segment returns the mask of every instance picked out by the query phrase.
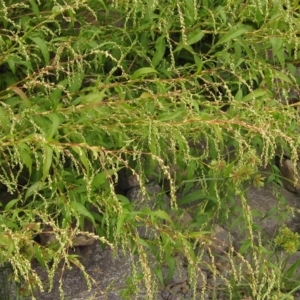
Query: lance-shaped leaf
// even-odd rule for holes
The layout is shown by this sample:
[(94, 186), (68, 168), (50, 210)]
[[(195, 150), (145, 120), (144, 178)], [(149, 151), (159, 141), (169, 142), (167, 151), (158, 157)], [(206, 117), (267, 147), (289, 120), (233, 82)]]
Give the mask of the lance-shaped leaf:
[(237, 27), (233, 28), (222, 37), (216, 44), (216, 46), (227, 42), (231, 41), (231, 40), (236, 38), (248, 31), (249, 30), (245, 27), (243, 27), (235, 28)]

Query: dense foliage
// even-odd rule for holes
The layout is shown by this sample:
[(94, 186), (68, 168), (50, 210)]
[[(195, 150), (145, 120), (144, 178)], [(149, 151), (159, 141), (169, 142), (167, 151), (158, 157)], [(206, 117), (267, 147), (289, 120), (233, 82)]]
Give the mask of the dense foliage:
[[(264, 179), (257, 168), (273, 163), (275, 156), (289, 156), (294, 162), (298, 160), (299, 138), (298, 92), (299, 76), (299, 9), (297, 1), (284, 0), (274, 1), (224, 1), (170, 0), (166, 1), (144, 0), (139, 1), (53, 0), (49, 1), (27, 0), (0, 0), (0, 168), (1, 190), (9, 192), (12, 196), (2, 200), (0, 219), (0, 263), (10, 262), (16, 280), (24, 284), (30, 294), (36, 287), (43, 289), (40, 279), (31, 269), (31, 260), (35, 259), (46, 268), (50, 279), (61, 261), (81, 267), (77, 257), (68, 253), (73, 237), (84, 229), (84, 223), (88, 220), (95, 224), (97, 238), (104, 244), (114, 249), (121, 247), (139, 255), (149, 299), (159, 282), (163, 281), (159, 265), (154, 275), (147, 263), (149, 250), (156, 255), (157, 262), (166, 261), (173, 266), (173, 252), (182, 252), (190, 264), (191, 281), (195, 280), (193, 271), (197, 261), (196, 244), (206, 243), (204, 237), (213, 220), (228, 218), (230, 203), (236, 193), (242, 193), (244, 184), (264, 185)], [(181, 205), (200, 200), (193, 208), (195, 215), (189, 227), (184, 229), (170, 218), (170, 210), (163, 205), (154, 210), (145, 209), (137, 210), (124, 196), (117, 193), (118, 172), (123, 169), (136, 176), (142, 188), (150, 177), (158, 182), (168, 181), (171, 211), (182, 214)], [(58, 242), (46, 247), (40, 244), (36, 238), (46, 225), (51, 226)], [(139, 239), (136, 228), (142, 224), (158, 229), (158, 237), (151, 242)], [(256, 299), (262, 299), (263, 291), (258, 283), (245, 288)], [(254, 280), (269, 280), (254, 272)], [(183, 195), (177, 200), (176, 192), (181, 188)], [(265, 181), (276, 180), (273, 173)], [(188, 193), (198, 181), (198, 189)], [(249, 229), (251, 244), (254, 249), (254, 240)], [(133, 274), (135, 285), (140, 276)]]

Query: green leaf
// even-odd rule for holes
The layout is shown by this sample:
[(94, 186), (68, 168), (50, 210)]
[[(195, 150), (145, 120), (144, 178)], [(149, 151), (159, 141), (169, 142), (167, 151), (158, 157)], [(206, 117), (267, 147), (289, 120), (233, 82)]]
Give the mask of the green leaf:
[(19, 199), (14, 199), (10, 201), (6, 204), (5, 209), (7, 211), (11, 209), (15, 204), (19, 202)]
[(43, 156), (44, 154), (43, 169), (43, 175), (42, 180), (45, 180), (48, 175), (49, 175), (49, 171), (52, 163), (53, 155), (53, 148), (50, 146), (46, 144), (44, 146), (44, 151)]
[(179, 205), (182, 205), (191, 203), (195, 201), (202, 200), (200, 199), (205, 199), (206, 196), (202, 190), (197, 190), (181, 198), (178, 202)]
[(123, 209), (122, 214), (118, 216), (117, 223), (116, 233), (118, 236), (121, 232), (121, 230), (125, 221), (126, 220), (129, 213), (127, 209)]
[(287, 63), (287, 67), (290, 72), (293, 76), (298, 76), (296, 75), (297, 69), (295, 65), (291, 63)]
[(239, 89), (236, 94), (235, 96), (235, 100), (237, 101), (241, 101), (243, 96), (243, 92), (242, 89)]
[(193, 0), (185, 0), (185, 9), (187, 10), (188, 14), (189, 17), (193, 19), (191, 20), (194, 20), (195, 14), (195, 8), (194, 4), (195, 5)]
[(165, 38), (166, 37), (162, 36), (157, 39), (155, 47), (156, 49), (156, 51), (153, 57), (152, 62), (153, 66), (156, 67), (161, 61), (164, 56), (166, 48), (166, 45)]
[(7, 113), (4, 111), (2, 107), (0, 107), (0, 122), (2, 129), (6, 130), (10, 128), (11, 124), (11, 123), (8, 117), (7, 118)]
[(182, 48), (186, 50), (192, 54), (194, 55), (195, 53), (194, 49), (189, 45), (183, 44)]
[(13, 58), (9, 58), (8, 60), (7, 58), (7, 62), (8, 64), (10, 69), (15, 76), (16, 72), (16, 64), (14, 59)]
[(275, 37), (271, 37), (273, 38), (270, 38), (270, 43), (271, 41), (273, 51), (273, 55), (276, 55), (277, 58), (280, 63), (282, 68), (284, 69), (285, 63), (284, 52), (283, 41), (280, 39)]
[[(14, 222), (10, 220), (6, 219), (2, 220), (4, 219), (1, 220), (2, 224), (6, 224), (4, 225), (9, 228), (14, 230), (18, 230), (20, 229), (19, 224), (16, 224), (20, 222), (16, 221), (17, 223)], [(14, 208), (10, 211), (12, 212), (12, 211), (14, 212), (14, 216), (15, 216), (18, 211), (18, 210)], [(19, 218), (18, 217), (14, 217), (14, 220), (15, 219)], [(1, 232), (0, 235), (1, 237)]]
[(233, 28), (228, 32), (217, 42), (215, 46), (228, 42), (235, 38), (236, 38), (241, 35), (248, 31), (249, 30), (245, 27), (242, 27), (238, 28)]
[(86, 217), (90, 219), (90, 220), (93, 224), (94, 226), (96, 225), (95, 222), (93, 215), (89, 212), (85, 206), (78, 202), (73, 201), (69, 203), (71, 204), (70, 205), (81, 215)]
[(242, 254), (246, 253), (247, 250), (251, 247), (252, 243), (249, 239), (248, 240), (244, 240), (242, 245), (241, 246), (238, 251), (241, 255)]
[(299, 259), (289, 267), (284, 273), (284, 277), (288, 279), (290, 279), (295, 275), (297, 270), (299, 270), (300, 263), (300, 259)]
[(34, 249), (34, 253), (35, 257), (41, 266), (44, 267), (46, 266), (46, 264), (41, 251), (41, 246), (36, 244), (34, 244), (33, 249)]
[(164, 280), (162, 271), (161, 267), (155, 267), (154, 270), (154, 272), (159, 280), (160, 283), (163, 287), (164, 283)]
[(275, 181), (276, 177), (275, 174), (271, 174), (271, 175), (267, 177), (266, 182), (265, 180), (266, 185), (270, 183)]
[(137, 238), (137, 242), (141, 245), (150, 249), (151, 249), (151, 248), (147, 242), (147, 241), (138, 237)]
[(256, 99), (257, 99), (266, 95), (266, 90), (262, 89), (257, 89), (255, 90), (251, 93), (250, 93), (244, 97), (241, 101), (241, 102), (245, 102), (250, 101)]
[(156, 216), (162, 219), (166, 220), (173, 225), (174, 225), (174, 224), (170, 217), (165, 211), (161, 210), (156, 210), (158, 211), (150, 211), (149, 214), (152, 215)]
[(191, 45), (196, 43), (200, 41), (203, 38), (204, 34), (201, 30), (202, 29), (198, 29), (190, 33), (187, 37), (187, 42), (186, 40), (187, 45)]
[(56, 86), (56, 87), (49, 95), (49, 97), (52, 101), (57, 103), (58, 104), (61, 100), (62, 93), (65, 87), (66, 88), (68, 84), (68, 79), (67, 79), (60, 81)]
[(219, 126), (215, 125), (216, 126), (212, 125), (211, 125), (214, 130), (215, 134), (217, 137), (220, 143), (221, 152), (223, 149), (224, 144), (222, 132)]
[(289, 77), (284, 73), (276, 70), (274, 70), (274, 77), (279, 79), (290, 84), (293, 84)]
[(31, 186), (30, 186), (26, 192), (25, 196), (25, 200), (29, 197), (33, 195), (37, 192), (41, 190), (45, 187), (45, 183), (41, 182), (36, 182)]
[(15, 247), (14, 248), (14, 243), (12, 239), (8, 235), (4, 234), (1, 234), (0, 237), (0, 247), (3, 246), (5, 246), (2, 248), (5, 248), (6, 254), (9, 257), (12, 253)]
[(202, 70), (203, 64), (202, 59), (197, 55), (192, 56), (194, 57), (194, 60), (196, 64), (197, 68), (196, 75), (200, 74)]
[(145, 68), (141, 68), (135, 71), (131, 77), (131, 80), (134, 80), (145, 76), (148, 75), (155, 73), (159, 73), (156, 70), (150, 67), (143, 67)]
[(129, 199), (124, 196), (120, 194), (117, 194), (118, 201), (119, 199), (122, 204), (122, 206), (126, 207), (125, 206), (125, 204), (127, 208), (128, 204), (130, 207), (132, 204), (132, 203)]
[(34, 0), (29, 0), (29, 2), (32, 8), (32, 10), (36, 16), (36, 17), (40, 17), (39, 7), (38, 6)]
[(102, 171), (102, 172), (95, 175), (92, 182), (92, 186), (95, 186), (93, 187), (98, 188), (105, 183), (107, 183), (107, 173), (106, 171)]
[(46, 66), (47, 65), (49, 64), (50, 56), (48, 49), (48, 47), (44, 40), (43, 40), (39, 37), (29, 37), (39, 48), (41, 51), (45, 61)]
[(176, 266), (176, 262), (174, 258), (175, 257), (169, 256), (167, 260), (168, 267), (168, 271), (167, 280), (166, 278), (167, 282), (169, 279), (170, 281), (173, 276)]
[(78, 72), (74, 75), (73, 75), (70, 81), (69, 88), (68, 86), (68, 91), (71, 93), (75, 93), (79, 91), (82, 85), (82, 82), (85, 74), (83, 73), (85, 72)]
[[(83, 148), (79, 146), (73, 146), (72, 148), (79, 156), (79, 158), (86, 170), (87, 174), (89, 174), (90, 168), (89, 159), (87, 157), (85, 152)], [(85, 144), (82, 144), (80, 145), (85, 146)]]
[(250, 48), (249, 45), (241, 40), (237, 40), (235, 44), (239, 44), (243, 49), (246, 53), (249, 59), (253, 59), (253, 52)]
[(164, 122), (172, 120), (174, 120), (178, 117), (182, 115), (185, 111), (183, 110), (177, 110), (171, 113), (167, 112), (169, 113), (164, 113), (160, 115), (159, 120), (159, 121)]
[(108, 177), (113, 175), (114, 174), (119, 170), (117, 169), (108, 169), (106, 170), (96, 174), (93, 179), (92, 184), (93, 187), (97, 188), (101, 187), (101, 185), (108, 183)]
[(60, 122), (59, 118), (57, 114), (52, 113), (52, 114), (47, 115), (47, 116), (50, 120), (52, 123), (51, 129), (48, 134), (47, 136), (47, 140), (51, 140), (57, 131), (59, 126)]
[(28, 108), (31, 107), (31, 103), (24, 92), (23, 91), (23, 90), (16, 86), (11, 86), (10, 89), (20, 96), (20, 97), (24, 102), (25, 104)]
[(266, 212), (268, 213), (265, 213), (263, 217), (260, 218), (260, 220), (263, 220), (268, 218), (272, 216), (275, 216), (277, 214), (278, 210), (278, 209), (277, 207), (273, 207)]
[(65, 11), (67, 11), (69, 18), (69, 24), (68, 29), (70, 29), (74, 27), (74, 21), (75, 19), (74, 14), (72, 9), (68, 9)]
[(82, 104), (87, 103), (91, 104), (94, 103), (98, 103), (102, 102), (106, 94), (106, 90), (104, 89), (103, 89), (100, 91), (92, 92), (87, 94), (87, 95), (81, 98), (83, 99), (79, 102)]

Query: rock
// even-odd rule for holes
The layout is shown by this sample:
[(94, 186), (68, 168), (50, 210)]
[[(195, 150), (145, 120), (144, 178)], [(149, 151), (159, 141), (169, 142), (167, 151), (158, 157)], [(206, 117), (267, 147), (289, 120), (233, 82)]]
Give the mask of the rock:
[(140, 184), (138, 180), (137, 175), (131, 173), (131, 175), (127, 169), (123, 168), (118, 172), (118, 176), (117, 189), (120, 190), (126, 191), (130, 189), (131, 188), (139, 186), (139, 184)]
[(295, 166), (292, 161), (288, 159), (285, 159), (281, 162), (279, 167), (283, 177), (282, 182), (285, 188), (291, 192), (300, 193), (300, 178), (298, 174), (297, 170), (295, 170)]
[[(211, 270), (211, 266), (212, 262), (210, 257), (208, 253), (206, 252), (208, 251), (201, 251), (202, 255), (201, 260), (198, 266), (199, 270), (204, 271), (210, 272)], [(200, 255), (200, 252), (198, 251), (197, 250), (198, 254), (196, 255)]]
[[(131, 256), (120, 251), (116, 255), (110, 248), (102, 249), (99, 243), (95, 243), (91, 246), (83, 247), (81, 252), (82, 258), (80, 259), (89, 277), (92, 278), (92, 290), (88, 291), (86, 281), (82, 273), (77, 267), (73, 265), (72, 269), (66, 269), (63, 263), (61, 265), (59, 269), (55, 272), (53, 289), (50, 293), (46, 292), (36, 292), (35, 297), (40, 300), (47, 300), (60, 299), (59, 292), (59, 285), (61, 278), (63, 281), (63, 289), (66, 299), (79, 300), (87, 300), (91, 299), (104, 300), (108, 299), (113, 300), (121, 300), (119, 293), (125, 286), (126, 279), (131, 273)], [(41, 266), (36, 263), (32, 266), (41, 278), (46, 287), (48, 284), (48, 280), (46, 272)]]
[[(288, 253), (284, 251), (279, 251), (271, 258), (271, 262), (277, 265), (280, 265), (285, 268), (281, 271), (287, 271), (293, 264), (298, 263), (300, 262), (300, 251), (298, 251), (294, 253)], [(295, 273), (290, 275), (294, 275), (295, 278), (291, 277), (291, 281), (292, 279), (297, 280), (299, 280), (300, 271), (299, 264), (297, 268), (295, 268)]]
[(145, 189), (146, 195), (142, 195), (144, 194), (139, 186), (132, 187), (134, 188), (129, 189), (126, 195), (129, 200), (133, 203), (135, 208), (140, 210), (144, 208), (157, 209), (161, 207), (165, 207), (168, 208), (169, 206), (169, 199), (165, 194), (164, 190), (158, 184), (153, 182), (145, 185)]
[(73, 247), (84, 246), (89, 246), (95, 243), (96, 239), (95, 236), (91, 235), (79, 234), (75, 236), (72, 241), (72, 245)]
[(176, 265), (173, 276), (172, 277), (172, 283), (177, 284), (188, 280), (188, 276), (187, 269), (184, 265), (184, 262), (182, 257), (178, 255), (175, 258)]
[[(169, 206), (169, 198), (165, 194), (165, 193), (159, 185), (155, 183), (150, 183), (145, 186), (146, 195), (144, 195), (140, 187), (138, 186), (129, 189), (126, 196), (133, 203), (135, 210), (141, 210), (145, 208), (149, 208), (152, 210), (163, 208), (163, 209)], [(146, 239), (153, 239), (159, 234), (157, 230), (143, 224), (137, 229), (140, 237)]]
[[(174, 257), (175, 263), (175, 267), (174, 272), (171, 279), (168, 283), (168, 285), (172, 285), (180, 283), (188, 280), (188, 273), (184, 263), (184, 258), (182, 255), (178, 255)], [(163, 267), (163, 275), (165, 282), (166, 280), (169, 272), (169, 268), (167, 267)]]
[(0, 299), (17, 299), (17, 294), (16, 292), (18, 288), (18, 283), (12, 280), (13, 276), (13, 270), (10, 264), (8, 263), (4, 263), (6, 264), (1, 263), (0, 266)]
[[(85, 220), (85, 232), (75, 235), (72, 239), (72, 243), (70, 246), (74, 247), (83, 246), (89, 246), (93, 244), (96, 240), (97, 236), (94, 235), (93, 230), (93, 226), (91, 222), (87, 220)], [(45, 246), (53, 243), (57, 241), (56, 235), (53, 232), (52, 226), (46, 225), (43, 230), (39, 235), (41, 242), (41, 244)], [(71, 231), (70, 234), (72, 234)]]
[(185, 281), (183, 282), (167, 286), (163, 292), (161, 293), (163, 299), (170, 300), (193, 299), (192, 298), (191, 291), (187, 281)]
[[(257, 236), (256, 231), (260, 231), (262, 238), (266, 243), (274, 238), (279, 227), (285, 224), (290, 228), (296, 220), (293, 216), (292, 209), (300, 209), (300, 202), (298, 196), (275, 184), (271, 184), (267, 186), (260, 188), (249, 186), (245, 195), (248, 206), (252, 215), (254, 229), (254, 235)], [(231, 233), (235, 240), (234, 243), (236, 249), (238, 249), (244, 240), (248, 238), (247, 229), (239, 225), (243, 224), (242, 217), (243, 214), (241, 201), (239, 197), (235, 197), (236, 201), (232, 210), (231, 215), (227, 223), (221, 225), (230, 233)], [(281, 195), (285, 198), (283, 199), (280, 195)]]
[(169, 214), (173, 222), (179, 224), (181, 228), (185, 229), (190, 225), (193, 220), (192, 216), (191, 215), (188, 211), (184, 210), (182, 211), (171, 211)]
[(224, 229), (220, 226), (216, 224), (215, 224), (212, 229), (212, 237), (211, 235), (212, 243), (212, 251), (213, 255), (220, 255), (227, 251), (230, 246), (233, 239), (229, 232)]
[(196, 286), (197, 290), (202, 290), (207, 284), (208, 272), (200, 269), (199, 267), (199, 269), (197, 279), (197, 281)]
[(216, 277), (211, 276), (209, 279), (208, 277), (207, 284), (214, 289), (218, 287), (220, 288), (222, 286), (226, 285), (226, 281), (225, 280), (223, 276), (223, 278), (217, 274)]

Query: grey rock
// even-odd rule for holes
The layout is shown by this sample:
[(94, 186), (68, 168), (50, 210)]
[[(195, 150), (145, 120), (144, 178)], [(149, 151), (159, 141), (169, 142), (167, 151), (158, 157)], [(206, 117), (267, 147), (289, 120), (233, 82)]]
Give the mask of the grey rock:
[(145, 193), (144, 195), (142, 189), (138, 186), (132, 187), (134, 188), (129, 189), (126, 195), (129, 200), (133, 203), (135, 208), (138, 209), (148, 208), (153, 209), (157, 209), (157, 208), (165, 206), (165, 207), (169, 207), (169, 199), (165, 194), (164, 190), (158, 184), (153, 182), (153, 183), (146, 184), (145, 189)]
[(211, 237), (212, 241), (212, 245), (211, 249), (213, 253), (213, 255), (219, 255), (227, 251), (231, 244), (231, 242), (233, 239), (230, 233), (220, 226), (216, 224), (215, 224), (212, 229), (212, 235)]
[(177, 256), (175, 257), (176, 265), (173, 276), (172, 277), (172, 282), (176, 284), (179, 283), (183, 282), (188, 280), (188, 276), (187, 269), (184, 265), (183, 259), (179, 256)]
[(202, 289), (207, 285), (207, 281), (208, 275), (207, 271), (206, 271), (199, 269), (198, 273), (196, 286), (197, 290), (201, 290)]
[(137, 176), (137, 175), (132, 174), (128, 174), (128, 171), (124, 168), (118, 172), (118, 180), (117, 187), (122, 190), (127, 190), (133, 187), (139, 186), (139, 182)]
[(294, 165), (292, 161), (288, 159), (283, 159), (285, 160), (282, 160), (279, 166), (281, 172), (283, 177), (282, 182), (285, 188), (291, 192), (300, 193), (300, 179), (298, 173), (296, 169), (298, 164)]
[(182, 229), (186, 229), (191, 223), (193, 220), (192, 216), (188, 211), (184, 210), (182, 212), (172, 211), (169, 214), (173, 222), (179, 224)]
[[(198, 268), (203, 271), (207, 271), (210, 272), (211, 270), (211, 266), (212, 262), (210, 257), (208, 253), (206, 252), (208, 251), (205, 251), (201, 250), (202, 253), (203, 251), (201, 258), (201, 260), (198, 265)], [(200, 255), (200, 253), (198, 250), (198, 255)]]
[[(168, 293), (165, 293), (165, 298), (163, 299), (172, 300), (191, 299), (191, 291), (187, 281), (186, 281), (175, 284), (167, 286)], [(167, 298), (166, 296), (167, 294)]]
[[(65, 299), (70, 299), (74, 300), (85, 299), (85, 300), (92, 299), (102, 300), (106, 299), (115, 300), (121, 300), (119, 293), (125, 286), (126, 279), (131, 273), (131, 260), (129, 255), (125, 255), (120, 251), (115, 258), (111, 249), (107, 248), (103, 250), (98, 243), (95, 243), (91, 246), (82, 248), (80, 253), (82, 257), (81, 261), (83, 264), (87, 273), (92, 280), (92, 290), (88, 291), (86, 281), (81, 271), (75, 266), (69, 270), (64, 268), (63, 263), (61, 267), (62, 268), (55, 273), (53, 289), (51, 292), (36, 292), (35, 298), (41, 300), (47, 300), (60, 299), (59, 292), (59, 287), (60, 279), (63, 279), (63, 290), (65, 295)], [(48, 279), (45, 270), (35, 263), (33, 267), (42, 279), (45, 287), (48, 287)]]
[[(188, 274), (187, 269), (184, 264), (184, 258), (180, 255), (176, 255), (178, 256), (174, 257), (175, 263), (175, 267), (174, 272), (172, 277), (171, 282), (168, 283), (171, 285), (175, 285), (183, 282), (188, 280)], [(163, 270), (163, 275), (164, 279), (166, 279), (168, 275), (169, 269), (168, 267), (164, 267)]]
[[(86, 220), (85, 222), (85, 226), (84, 231), (75, 235), (71, 237), (72, 243), (71, 247), (85, 246), (89, 246), (93, 244), (97, 240), (97, 236), (93, 234), (94, 230), (93, 226), (90, 221)], [(55, 235), (51, 226), (47, 225), (46, 225), (43, 230), (39, 235), (41, 242), (41, 244), (45, 246), (53, 243), (57, 241), (56, 235)], [(70, 228), (70, 235), (73, 235), (72, 228)]]
[(0, 299), (13, 299), (17, 298), (17, 294), (16, 292), (18, 288), (18, 284), (12, 280), (13, 272), (12, 268), (9, 263), (5, 263), (7, 264), (0, 264)]
[[(254, 231), (254, 235), (256, 235), (258, 230), (261, 232), (263, 241), (271, 241), (275, 236), (279, 227), (285, 224), (292, 227), (296, 220), (293, 215), (293, 209), (300, 209), (300, 197), (279, 186), (272, 184), (265, 187), (259, 188), (249, 186), (246, 193), (246, 198), (247, 204), (252, 214), (253, 224), (258, 227)], [(241, 201), (239, 197), (236, 197), (236, 202), (230, 217), (227, 223), (222, 226), (233, 235), (235, 241), (234, 245), (238, 249), (247, 236), (247, 229), (240, 226), (243, 223), (241, 218), (243, 213)]]
[[(300, 264), (300, 251), (298, 251), (294, 253), (288, 253), (284, 251), (278, 251), (271, 259), (272, 263), (277, 264), (275, 265), (280, 265), (285, 268), (282, 269), (283, 272), (288, 270), (292, 265), (297, 263), (298, 261)], [(299, 264), (298, 266), (295, 270), (295, 272), (292, 277), (295, 281), (299, 281), (300, 279), (300, 269)]]
[[(145, 188), (145, 193), (143, 193), (142, 189), (138, 186), (129, 189), (126, 196), (134, 205), (135, 209), (140, 210), (147, 208), (154, 210), (161, 208), (165, 208), (169, 206), (169, 198), (165, 194), (165, 193), (159, 185), (155, 183), (148, 183)], [(155, 229), (143, 224), (137, 229), (140, 237), (146, 239), (153, 239), (158, 236), (159, 232)]]
[(168, 297), (169, 297), (171, 293), (169, 289), (167, 288), (163, 290), (161, 294), (162, 298), (164, 299), (168, 299)]
[(213, 277), (208, 279), (207, 281), (208, 285), (212, 287), (213, 288), (215, 288), (223, 286), (226, 284), (225, 279), (220, 276), (216, 276), (214, 279)]

